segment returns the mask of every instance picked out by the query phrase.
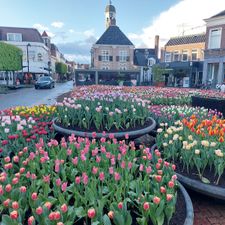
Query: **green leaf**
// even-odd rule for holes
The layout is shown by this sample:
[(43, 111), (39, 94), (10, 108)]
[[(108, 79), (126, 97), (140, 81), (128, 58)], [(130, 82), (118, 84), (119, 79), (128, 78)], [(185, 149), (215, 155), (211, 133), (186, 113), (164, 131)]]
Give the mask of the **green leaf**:
[(106, 225), (111, 225), (111, 222), (108, 216), (105, 214), (103, 217), (103, 224)]
[(114, 216), (113, 221), (115, 225), (125, 225), (123, 216), (121, 214), (121, 212), (120, 214), (117, 210), (114, 214)]
[(201, 177), (201, 181), (206, 184), (209, 184), (210, 182), (207, 178), (203, 177)]
[(76, 216), (80, 218), (84, 217), (85, 215), (86, 217), (86, 213), (83, 207), (78, 207), (80, 208), (75, 208), (74, 211)]
[(98, 221), (93, 222), (91, 224), (93, 225), (97, 225), (101, 223)]
[(2, 221), (1, 225), (15, 225), (14, 221), (7, 215), (3, 215), (2, 217)]

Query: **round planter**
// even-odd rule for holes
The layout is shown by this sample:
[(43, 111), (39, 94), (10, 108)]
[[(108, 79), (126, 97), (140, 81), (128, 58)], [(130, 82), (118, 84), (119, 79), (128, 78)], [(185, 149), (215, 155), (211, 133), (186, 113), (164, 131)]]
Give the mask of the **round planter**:
[(215, 109), (220, 112), (224, 114), (222, 115), (225, 115), (225, 99), (209, 98), (198, 96), (192, 96), (192, 106), (195, 107), (197, 106), (202, 107), (206, 107), (204, 108), (215, 110)]
[(184, 225), (193, 225), (194, 221), (194, 212), (192, 203), (191, 199), (189, 195), (185, 189), (182, 185), (183, 184), (179, 183), (179, 189), (180, 189), (183, 196), (184, 196), (186, 208), (186, 216), (185, 220)]
[[(129, 139), (132, 140), (139, 137), (149, 133), (151, 131), (156, 127), (156, 123), (154, 119), (152, 118), (148, 118), (152, 121), (151, 125), (142, 129), (135, 130), (131, 131), (123, 131), (113, 132), (107, 133), (107, 131), (104, 135), (101, 133), (96, 133), (96, 138), (99, 138), (97, 139), (104, 137), (108, 138), (110, 134), (111, 135), (114, 135), (115, 138), (120, 139), (125, 139), (125, 135), (129, 135)], [(67, 129), (60, 126), (55, 123), (56, 119), (57, 118), (53, 119), (53, 127), (55, 131), (63, 135), (67, 136), (73, 134), (76, 136), (84, 137), (93, 138), (93, 132), (77, 131), (78, 130)]]
[[(179, 181), (187, 188), (202, 194), (217, 199), (221, 200), (225, 200), (225, 188), (218, 187), (213, 185), (203, 183), (203, 182), (181, 175), (183, 174), (176, 173), (177, 176)], [(156, 143), (151, 149), (151, 151), (154, 151), (156, 147)]]

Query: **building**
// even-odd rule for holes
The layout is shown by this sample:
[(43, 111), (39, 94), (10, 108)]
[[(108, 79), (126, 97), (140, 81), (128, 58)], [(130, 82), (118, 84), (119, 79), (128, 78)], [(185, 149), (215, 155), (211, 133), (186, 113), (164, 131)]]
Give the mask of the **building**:
[[(42, 37), (39, 32), (35, 29), (31, 28), (5, 27), (0, 27), (0, 40), (7, 43), (12, 44), (22, 49), (23, 53), (23, 61), (22, 63), (23, 67), (22, 71), (18, 71), (17, 76), (21, 83), (25, 82), (24, 81), (24, 73), (26, 82), (30, 82), (35, 79), (41, 74), (49, 73), (48, 67), (49, 69), (50, 56), (48, 47), (46, 46)], [(1, 83), (5, 83), (5, 73), (0, 71), (0, 77)], [(13, 84), (13, 74), (9, 72), (9, 84)]]
[(202, 84), (203, 70), (203, 66), (204, 54), (206, 35), (204, 34), (192, 34), (194, 35), (189, 35), (171, 38), (167, 43), (164, 48), (161, 55), (161, 64), (165, 69), (165, 82), (167, 86), (193, 87), (198, 87)]
[(158, 63), (158, 59), (159, 43), (159, 37), (157, 34), (155, 37), (155, 48), (135, 48), (134, 53), (134, 65), (140, 68), (140, 84), (152, 84), (153, 80), (152, 70), (152, 66), (157, 63)]
[(102, 35), (92, 47), (91, 52), (91, 68), (88, 72), (81, 69), (76, 70), (77, 75), (76, 76), (78, 81), (87, 81), (101, 83), (114, 84), (125, 81), (137, 80), (140, 73), (138, 68), (134, 64), (134, 45), (120, 29), (116, 23), (116, 10), (110, 1), (105, 10), (105, 22), (106, 30)]
[(208, 82), (214, 87), (218, 84), (225, 82), (225, 10), (209, 18), (204, 20), (206, 23), (206, 44), (204, 60), (203, 81), (204, 83), (208, 83)]

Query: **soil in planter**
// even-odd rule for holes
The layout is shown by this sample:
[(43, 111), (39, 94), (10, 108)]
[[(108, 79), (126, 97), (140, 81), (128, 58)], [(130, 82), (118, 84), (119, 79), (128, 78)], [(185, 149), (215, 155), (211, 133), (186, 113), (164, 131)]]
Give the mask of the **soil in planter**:
[[(115, 128), (117, 127), (114, 127), (108, 131), (106, 129), (105, 132), (109, 133), (124, 132), (134, 131), (146, 128), (152, 125), (153, 124), (152, 120), (147, 120), (143, 126), (140, 125), (135, 127), (130, 127), (132, 128), (121, 130), (123, 129), (119, 130)], [(102, 133), (103, 131), (104, 130), (97, 130), (96, 127), (92, 126), (91, 125), (90, 129), (81, 128), (77, 126), (71, 127), (73, 126), (70, 126), (66, 127), (60, 124), (59, 122), (55, 121), (55, 124), (65, 129), (76, 130), (76, 131), (89, 132), (91, 133), (94, 132)]]
[[(214, 171), (209, 169), (211, 168), (207, 167), (204, 172), (203, 177), (207, 178), (210, 182), (209, 184), (212, 185), (219, 187), (225, 188), (225, 174), (224, 172), (220, 179), (219, 183), (217, 186), (215, 183), (218, 177), (217, 175), (215, 178)], [(200, 178), (199, 177), (197, 169), (195, 168), (191, 170), (189, 170), (189, 174), (185, 167), (184, 171), (183, 168), (183, 164), (180, 162), (175, 162), (176, 168), (176, 172), (184, 176), (188, 177), (192, 179), (197, 180), (202, 182)]]

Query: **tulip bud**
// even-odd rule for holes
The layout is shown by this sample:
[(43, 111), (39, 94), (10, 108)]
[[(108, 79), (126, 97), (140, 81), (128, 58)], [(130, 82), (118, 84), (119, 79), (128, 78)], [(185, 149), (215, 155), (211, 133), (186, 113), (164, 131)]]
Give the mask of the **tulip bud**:
[(118, 203), (118, 208), (121, 209), (123, 208), (123, 203), (121, 202)]
[(108, 213), (108, 217), (111, 219), (115, 218), (114, 217), (114, 212), (113, 211), (109, 211)]
[(38, 196), (36, 192), (34, 192), (33, 194), (32, 192), (31, 199), (33, 200), (37, 200)]
[(90, 208), (88, 211), (88, 217), (92, 219), (93, 218), (95, 217), (96, 213), (94, 208)]
[(40, 205), (37, 209), (36, 207), (36, 213), (37, 215), (41, 215), (43, 213), (43, 209)]
[(15, 202), (12, 202), (12, 208), (14, 209), (18, 209), (19, 207), (19, 205), (17, 201), (13, 201)]
[(61, 207), (61, 211), (64, 213), (66, 213), (68, 209), (67, 205), (65, 204), (64, 203)]
[(143, 204), (143, 208), (146, 212), (150, 207), (150, 206), (148, 202), (146, 202)]
[(15, 210), (10, 213), (10, 218), (16, 220), (18, 217), (18, 212)]

